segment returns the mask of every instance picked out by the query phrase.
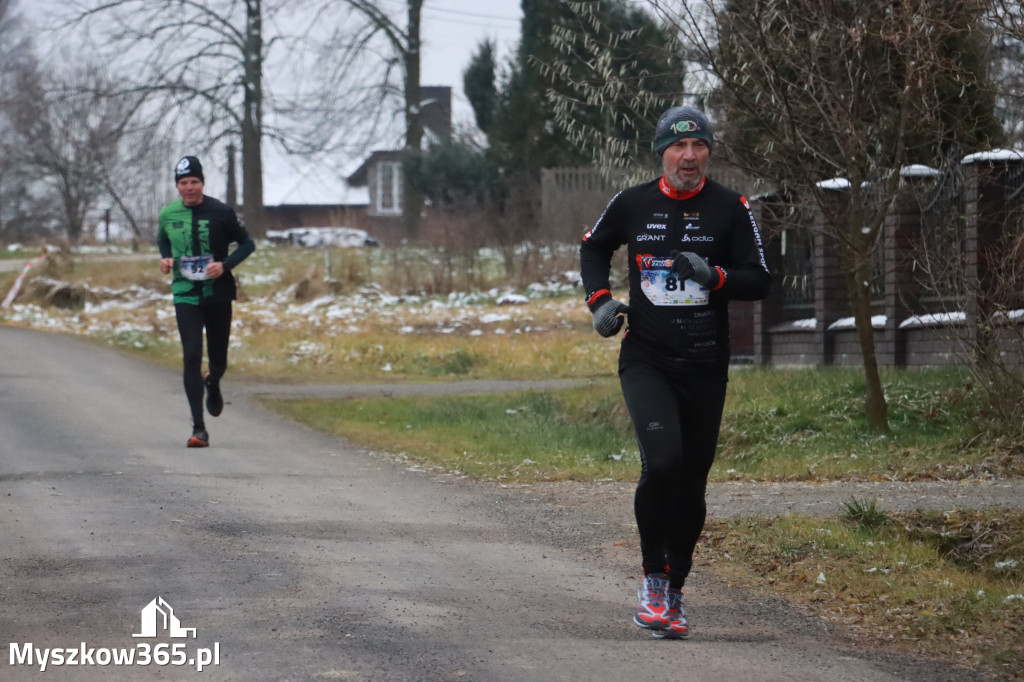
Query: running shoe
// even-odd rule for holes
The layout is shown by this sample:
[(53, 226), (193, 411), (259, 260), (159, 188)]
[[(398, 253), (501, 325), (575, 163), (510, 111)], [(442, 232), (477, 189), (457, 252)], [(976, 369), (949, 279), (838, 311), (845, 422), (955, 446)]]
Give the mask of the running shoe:
[(665, 573), (649, 573), (644, 576), (642, 584), (638, 591), (638, 602), (633, 620), (638, 627), (655, 630), (663, 630), (670, 625), (667, 601), (668, 579)]
[(205, 429), (195, 429), (187, 444), (187, 448), (194, 448), (209, 447), (209, 435)]
[(652, 632), (653, 636), (657, 638), (682, 639), (688, 639), (690, 635), (688, 625), (685, 609), (685, 601), (682, 592), (677, 592), (670, 589), (667, 593), (667, 612), (669, 620), (667, 628), (660, 630), (656, 630)]
[(204, 376), (204, 380), (207, 395), (206, 402), (207, 409), (210, 415), (216, 417), (220, 415), (223, 409), (224, 403), (219, 385), (219, 381), (213, 381), (208, 371)]

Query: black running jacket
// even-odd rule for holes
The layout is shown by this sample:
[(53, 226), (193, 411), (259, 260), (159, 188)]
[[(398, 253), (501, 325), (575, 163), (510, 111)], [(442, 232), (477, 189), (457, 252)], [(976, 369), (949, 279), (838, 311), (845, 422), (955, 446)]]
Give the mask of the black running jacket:
[[(771, 277), (765, 261), (760, 233), (746, 198), (712, 180), (704, 179), (695, 191), (682, 193), (674, 189), (662, 178), (624, 190), (613, 197), (593, 228), (584, 235), (580, 249), (581, 274), (588, 305), (592, 311), (611, 297), (609, 281), (612, 254), (625, 243), (628, 250), (629, 309), (628, 325), (623, 343), (623, 356), (638, 354), (668, 369), (711, 378), (726, 378), (730, 356), (727, 303), (730, 299), (753, 300), (764, 298), (770, 289)], [(679, 282), (671, 270), (670, 253), (675, 250), (695, 252), (716, 269), (717, 279), (706, 289), (691, 281)]]

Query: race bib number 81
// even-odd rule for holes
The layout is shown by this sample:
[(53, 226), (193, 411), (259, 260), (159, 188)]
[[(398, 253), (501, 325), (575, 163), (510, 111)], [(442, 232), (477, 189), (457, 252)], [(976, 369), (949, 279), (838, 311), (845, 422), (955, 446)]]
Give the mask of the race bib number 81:
[(709, 298), (709, 290), (690, 280), (681, 280), (671, 269), (671, 259), (643, 256), (639, 259), (642, 292), (655, 306), (680, 306), (707, 305)]
[(179, 268), (183, 276), (189, 280), (198, 281), (203, 281), (208, 279), (207, 272), (208, 265), (213, 262), (213, 255), (202, 255), (193, 257), (181, 256), (179, 263)]

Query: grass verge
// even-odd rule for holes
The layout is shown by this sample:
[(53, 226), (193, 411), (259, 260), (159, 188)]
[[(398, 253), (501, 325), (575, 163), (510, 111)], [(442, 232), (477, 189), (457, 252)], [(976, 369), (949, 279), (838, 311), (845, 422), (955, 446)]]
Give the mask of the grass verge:
[[(860, 420), (860, 375), (852, 370), (787, 370), (757, 369), (733, 372), (717, 458), (711, 474), (712, 480), (954, 479), (1024, 475), (1024, 454), (998, 440), (988, 441), (971, 394), (955, 369), (885, 373), (893, 430), (886, 438), (870, 434)], [(424, 465), (445, 468), (476, 477), (504, 481), (636, 479), (639, 471), (639, 455), (617, 382), (609, 378), (584, 388), (549, 393), (362, 400), (273, 401), (275, 409), (307, 424), (372, 448), (402, 453)]]
[(347, 438), (367, 447), (405, 455), (422, 466), (442, 469), (456, 474), (505, 482), (525, 482), (541, 480), (590, 480), (635, 478), (639, 463), (629, 430), (615, 413), (622, 409), (612, 393), (602, 390), (603, 397), (595, 399), (593, 388), (555, 392), (529, 392), (501, 395), (392, 398), (365, 400), (282, 400), (266, 401), (280, 412), (317, 429)]
[(1014, 679), (1024, 678), (1024, 510), (922, 512), (888, 515), (872, 528), (848, 511), (845, 517), (825, 520), (798, 516), (740, 519), (710, 523), (706, 529), (706, 541), (699, 545), (699, 562), (714, 564), (716, 574), (743, 586), (785, 598), (817, 616), (844, 625), (859, 643), (939, 657)]
[(983, 399), (973, 388), (969, 374), (961, 367), (926, 370), (888, 370), (881, 373), (888, 406), (891, 434), (881, 436), (870, 433), (865, 424), (863, 376), (857, 369), (824, 368), (807, 371), (760, 369), (732, 372), (717, 462), (719, 474), (779, 480), (807, 480), (849, 478), (874, 480), (1024, 476), (1024, 441), (1010, 442), (988, 436), (988, 417)]

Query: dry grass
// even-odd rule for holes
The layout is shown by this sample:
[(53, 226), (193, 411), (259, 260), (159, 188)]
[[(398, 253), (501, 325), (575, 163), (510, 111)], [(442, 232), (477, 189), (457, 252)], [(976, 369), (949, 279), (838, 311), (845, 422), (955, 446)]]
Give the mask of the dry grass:
[[(553, 286), (529, 291), (510, 303), (498, 303), (503, 294), (510, 293), (503, 280), (504, 254), (481, 252), (445, 254), (423, 249), (316, 249), (260, 248), (235, 273), (241, 284), (235, 311), (230, 360), (234, 376), (297, 382), (353, 383), (478, 378), (580, 377), (606, 373), (613, 367), (618, 340), (602, 340), (591, 332), (589, 315), (576, 290), (564, 285), (574, 255), (555, 249), (534, 251), (529, 262)], [(167, 290), (169, 278), (158, 273), (158, 255), (153, 249), (140, 260), (101, 260), (91, 257), (54, 257), (30, 278), (7, 321), (97, 337), (165, 364), (175, 365), (176, 328)], [(489, 286), (489, 290), (429, 292), (464, 281)]]
[(612, 367), (616, 347), (594, 342), (585, 330), (579, 329), (524, 334), (444, 335), (407, 333), (399, 334), (376, 325), (360, 325), (359, 329), (346, 332), (327, 331), (311, 334), (286, 330), (262, 328), (258, 322), (251, 324), (243, 317), (240, 327), (235, 331), (231, 359), (234, 372), (264, 379), (319, 383), (374, 383), (379, 382), (491, 378), (510, 379), (589, 377), (599, 373), (598, 359), (607, 361), (604, 367)]
[(715, 564), (716, 572), (738, 583), (781, 596), (820, 617), (842, 624), (860, 644), (939, 657), (1014, 679), (1024, 678), (1024, 511), (999, 510), (986, 512), (926, 512), (892, 515), (873, 532), (853, 520), (833, 519), (826, 520), (795, 516), (724, 521), (709, 525), (699, 551), (699, 561)]

